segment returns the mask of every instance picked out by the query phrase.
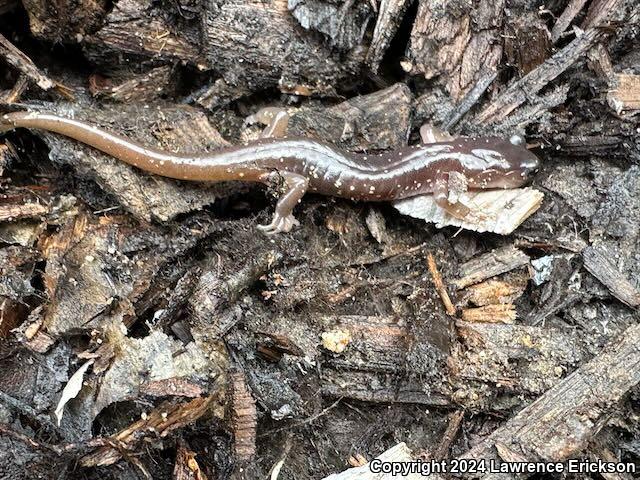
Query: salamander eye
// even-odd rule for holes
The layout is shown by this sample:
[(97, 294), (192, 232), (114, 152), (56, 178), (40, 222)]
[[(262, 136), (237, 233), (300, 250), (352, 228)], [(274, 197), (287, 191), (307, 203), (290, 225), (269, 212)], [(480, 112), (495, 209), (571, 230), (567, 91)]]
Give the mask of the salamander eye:
[(532, 172), (536, 172), (539, 168), (540, 167), (540, 163), (538, 159), (534, 157), (532, 157), (522, 161), (520, 164), (520, 168), (532, 173)]
[(525, 140), (523, 136), (516, 134), (515, 134), (511, 136), (509, 140), (512, 145), (520, 146), (525, 144)]

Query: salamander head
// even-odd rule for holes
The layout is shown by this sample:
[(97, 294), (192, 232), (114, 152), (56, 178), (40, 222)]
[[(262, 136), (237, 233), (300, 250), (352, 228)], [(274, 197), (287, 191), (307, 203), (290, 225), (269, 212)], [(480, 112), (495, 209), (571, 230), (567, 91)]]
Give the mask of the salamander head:
[(509, 141), (498, 139), (477, 139), (464, 142), (464, 153), (460, 161), (463, 167), (463, 171), (469, 182), (469, 187), (473, 189), (507, 189), (520, 187), (527, 183), (539, 168), (540, 164), (539, 159), (522, 145), (519, 138), (513, 138)]

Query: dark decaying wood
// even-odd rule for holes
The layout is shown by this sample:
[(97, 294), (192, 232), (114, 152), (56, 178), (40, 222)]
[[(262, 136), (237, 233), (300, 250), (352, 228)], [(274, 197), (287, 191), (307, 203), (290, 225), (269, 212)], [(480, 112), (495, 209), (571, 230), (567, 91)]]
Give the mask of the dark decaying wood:
[[(85, 120), (149, 146), (173, 152), (199, 153), (261, 138), (263, 125), (251, 123), (263, 106), (283, 109), (289, 118), (286, 135), (316, 138), (367, 155), (419, 143), (422, 124), (432, 124), (453, 135), (522, 136), (542, 164), (527, 189), (468, 194), (469, 199), (493, 198), (480, 212), (517, 228), (484, 233), (480, 222), (447, 220), (431, 197), (393, 204), (359, 202), (307, 194), (293, 212), (300, 223), (291, 233), (266, 238), (254, 228), (272, 217), (277, 191), (247, 183), (192, 184), (150, 175), (56, 134), (22, 130), (0, 135), (0, 476), (15, 479), (132, 479), (378, 478), (365, 463), (376, 456), (397, 461), (468, 459), (506, 461), (563, 461), (572, 459), (638, 462), (638, 401), (640, 322), (640, 56), (637, 0), (480, 1), (442, 0), (118, 0), (0, 0), (0, 113), (28, 109)], [(522, 191), (536, 200), (536, 210), (516, 214)], [(416, 200), (432, 212), (430, 224), (416, 217)], [(605, 479), (628, 480), (632, 474), (604, 475)], [(511, 479), (511, 475), (487, 474), (475, 477)]]
[[(457, 458), (493, 461), (497, 466), (502, 462), (522, 462), (533, 461), (560, 462), (566, 460), (585, 448), (592, 435), (600, 430), (609, 419), (610, 413), (624, 395), (640, 381), (640, 355), (636, 345), (640, 339), (640, 328), (636, 324), (608, 346), (601, 354), (585, 364), (548, 391), (537, 400), (523, 409), (498, 429)], [(531, 477), (531, 472), (519, 476), (508, 473), (478, 472), (472, 478), (503, 480)], [(348, 471), (327, 478), (332, 480), (356, 478), (369, 479), (376, 478), (369, 469), (361, 468), (357, 475)], [(398, 460), (410, 461), (414, 456), (405, 450)], [(433, 473), (430, 477), (439, 480), (447, 477)], [(405, 480), (415, 476), (401, 476)], [(398, 445), (388, 453), (398, 450)]]
[(0, 34), (0, 55), (4, 61), (8, 63), (20, 71), (43, 90), (48, 90), (54, 87), (54, 82), (38, 69), (31, 59), (17, 48), (6, 38)]
[(367, 54), (366, 60), (374, 72), (378, 70), (379, 65), (385, 52), (397, 31), (403, 16), (411, 3), (411, 0), (383, 0), (379, 3), (378, 14), (370, 45)]
[(72, 0), (63, 0), (59, 2), (50, 2), (46, 0), (27, 0), (22, 3), (29, 15), (30, 28), (32, 33), (37, 36), (58, 41), (72, 38), (77, 35), (83, 35), (90, 32), (98, 26), (107, 6), (107, 0), (92, 0), (80, 2)]
[(465, 11), (456, 0), (443, 0), (433, 1), (421, 0), (419, 4), (416, 19), (413, 28), (407, 54), (408, 59), (402, 67), (411, 74), (421, 74), (428, 78), (443, 76), (446, 80), (446, 87), (456, 101), (472, 88), (486, 70), (495, 70), (502, 54), (502, 45), (497, 40), (502, 22), (502, 11), (505, 5), (504, 1), (480, 1), (470, 10)]
[(560, 16), (556, 21), (551, 32), (551, 39), (553, 43), (557, 42), (574, 19), (578, 13), (582, 10), (587, 2), (586, 0), (570, 0)]
[[(640, 356), (637, 346), (640, 336), (640, 327), (634, 325), (599, 355), (584, 365), (548, 391), (536, 401), (522, 410), (503, 426), (465, 454), (463, 458), (499, 458), (505, 452), (513, 452), (515, 456), (529, 460), (550, 461), (563, 461), (585, 448), (591, 436), (601, 428), (608, 419), (609, 413), (626, 393), (640, 381), (640, 371), (638, 367)], [(486, 475), (482, 478), (509, 478), (502, 476)]]
[(493, 251), (468, 261), (460, 266), (460, 276), (455, 282), (457, 288), (461, 288), (478, 283), (481, 281), (512, 270), (522, 266), (528, 264), (529, 258), (525, 253), (512, 246), (508, 246), (498, 250)]
[(96, 75), (91, 78), (91, 93), (98, 98), (105, 97), (111, 100), (124, 103), (136, 103), (151, 102), (157, 100), (171, 92), (172, 78), (175, 70), (168, 66), (160, 66), (142, 74), (133, 76), (129, 75), (121, 81), (112, 78), (106, 79)]
[(542, 65), (532, 71), (520, 80), (514, 83), (487, 107), (479, 113), (477, 120), (481, 122), (494, 122), (502, 120), (517, 108), (528, 100), (529, 96), (537, 93), (577, 61), (584, 58), (586, 53), (604, 38), (604, 33), (597, 29), (590, 29), (583, 33), (569, 44), (550, 58)]
[(634, 307), (640, 305), (640, 291), (631, 284), (624, 276), (611, 262), (606, 256), (606, 253), (599, 251), (597, 247), (587, 247), (582, 253), (586, 269), (599, 280), (608, 288), (609, 288), (614, 296), (629, 306)]
[(18, 3), (17, 1), (13, 0), (0, 0), (0, 14), (4, 14), (10, 11), (16, 7)]

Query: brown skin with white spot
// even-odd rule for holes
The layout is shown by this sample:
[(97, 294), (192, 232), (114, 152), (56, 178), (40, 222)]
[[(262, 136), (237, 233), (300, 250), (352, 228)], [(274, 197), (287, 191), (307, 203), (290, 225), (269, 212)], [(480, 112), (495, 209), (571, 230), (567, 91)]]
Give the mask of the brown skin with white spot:
[(234, 180), (255, 182), (279, 186), (282, 190), (272, 223), (257, 227), (267, 234), (287, 232), (298, 223), (291, 212), (307, 191), (356, 200), (377, 201), (390, 201), (425, 194), (434, 194), (437, 204), (455, 216), (464, 216), (468, 210), (464, 205), (449, 202), (449, 172), (457, 172), (463, 176), (470, 190), (521, 187), (540, 166), (537, 157), (523, 147), (497, 138), (468, 138), (404, 148), (379, 154), (357, 154), (344, 151), (331, 144), (306, 138), (276, 138), (262, 139), (250, 144), (224, 148), (216, 152), (199, 155), (186, 155), (170, 153), (146, 147), (122, 136), (111, 133), (87, 123), (48, 114), (28, 112), (16, 112), (0, 116), (0, 132), (22, 127), (40, 129), (61, 134), (91, 146), (122, 161), (151, 173), (175, 179), (209, 182)]

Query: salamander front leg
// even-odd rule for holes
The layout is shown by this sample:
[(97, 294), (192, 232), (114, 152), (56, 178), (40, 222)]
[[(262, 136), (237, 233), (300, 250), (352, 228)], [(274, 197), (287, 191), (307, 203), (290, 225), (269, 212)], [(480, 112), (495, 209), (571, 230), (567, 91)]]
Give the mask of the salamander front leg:
[(278, 200), (272, 222), (267, 225), (259, 225), (257, 228), (267, 235), (273, 235), (282, 232), (288, 232), (295, 226), (299, 225), (299, 223), (292, 214), (292, 211), (302, 198), (306, 192), (308, 184), (308, 179), (304, 176), (288, 172), (273, 172), (265, 175), (264, 183), (270, 184), (275, 180), (274, 176), (280, 177), (284, 182), (283, 188), (284, 192)]
[(464, 175), (457, 172), (452, 172), (438, 176), (435, 181), (434, 192), (433, 192), (435, 203), (448, 213), (456, 218), (463, 219), (470, 211), (469, 207), (461, 203), (459, 196), (466, 191), (467, 187)]

